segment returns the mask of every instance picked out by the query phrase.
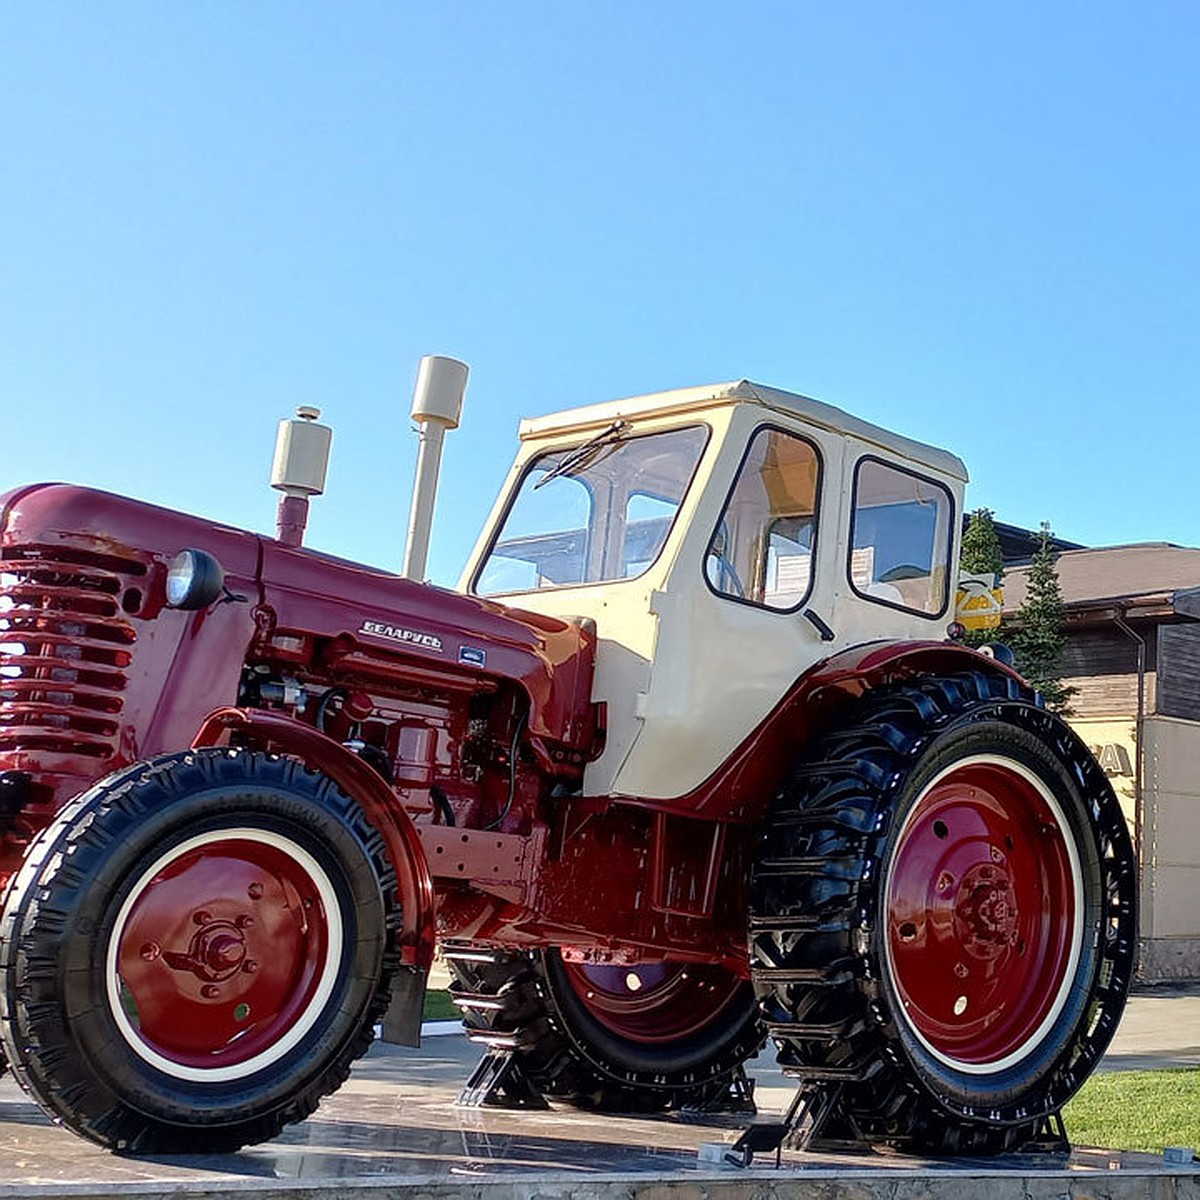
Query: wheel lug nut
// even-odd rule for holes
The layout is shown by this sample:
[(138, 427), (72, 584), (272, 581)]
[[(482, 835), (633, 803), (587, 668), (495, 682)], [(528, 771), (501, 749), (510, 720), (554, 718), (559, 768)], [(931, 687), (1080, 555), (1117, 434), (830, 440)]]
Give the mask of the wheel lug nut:
[(201, 989), (201, 995), (207, 999), (214, 999), (218, 997), (220, 993), (220, 989), (216, 985), (210, 984), (206, 984)]
[(151, 941), (144, 944), (140, 950), (140, 956), (146, 961), (154, 961), (161, 955), (161, 949), (157, 943)]
[(259, 965), (256, 960), (251, 959), (247, 959), (243, 964), (242, 968), (245, 973), (252, 974), (257, 972), (259, 968)]
[(240, 929), (246, 929), (252, 927), (254, 923), (254, 919), (250, 915), (241, 914), (235, 920), (235, 925)]
[(254, 882), (249, 885), (248, 890), (248, 895), (251, 900), (257, 900), (261, 898), (264, 893), (264, 888), (261, 882)]
[(197, 910), (193, 915), (193, 922), (197, 925), (204, 925), (210, 923), (212, 919), (211, 913), (206, 910)]

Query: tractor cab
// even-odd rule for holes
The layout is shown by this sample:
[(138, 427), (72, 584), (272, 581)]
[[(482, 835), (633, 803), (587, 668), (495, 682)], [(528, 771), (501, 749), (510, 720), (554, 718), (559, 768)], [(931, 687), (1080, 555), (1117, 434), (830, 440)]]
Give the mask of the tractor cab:
[(594, 619), (599, 636), (595, 698), (609, 706), (606, 751), (589, 769), (586, 792), (658, 798), (677, 797), (703, 782), (773, 709), (800, 674), (838, 650), (876, 640), (941, 640), (950, 621), (966, 468), (956, 456), (878, 428), (817, 400), (744, 381), (632, 398), (522, 422), (520, 452), (460, 583), (467, 592), (549, 615)]

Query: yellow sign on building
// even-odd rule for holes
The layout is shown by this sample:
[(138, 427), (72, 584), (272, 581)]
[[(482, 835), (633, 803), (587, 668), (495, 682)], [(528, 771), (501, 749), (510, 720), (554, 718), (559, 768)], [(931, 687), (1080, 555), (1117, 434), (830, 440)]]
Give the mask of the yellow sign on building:
[(1003, 586), (997, 586), (997, 576), (993, 573), (976, 574), (964, 573), (960, 575), (956, 603), (956, 618), (967, 630), (988, 630), (998, 628), (1001, 622), (1003, 603)]

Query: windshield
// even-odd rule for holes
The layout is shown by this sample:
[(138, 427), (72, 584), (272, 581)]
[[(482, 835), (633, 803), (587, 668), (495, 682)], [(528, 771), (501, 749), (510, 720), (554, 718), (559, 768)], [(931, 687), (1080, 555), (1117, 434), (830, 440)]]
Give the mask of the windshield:
[(707, 429), (697, 426), (632, 437), (624, 424), (616, 423), (589, 441), (538, 456), (525, 473), (499, 533), (476, 579), (475, 592), (486, 595), (631, 578), (648, 569), (660, 552), (706, 443)]

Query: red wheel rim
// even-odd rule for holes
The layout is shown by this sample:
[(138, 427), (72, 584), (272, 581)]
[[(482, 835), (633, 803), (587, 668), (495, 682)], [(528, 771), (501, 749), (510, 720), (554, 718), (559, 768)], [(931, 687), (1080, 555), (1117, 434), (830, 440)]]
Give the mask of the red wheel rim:
[(230, 829), (190, 839), (160, 858), (134, 885), (120, 910), (108, 948), (108, 990), (111, 1009), (124, 1038), (142, 1058), (177, 1077), (210, 1080), (242, 1077), (278, 1059), (299, 1041), (319, 1016), (333, 988), (342, 944), (340, 913), (330, 880), (312, 856), (288, 839), (261, 829)]
[(1033, 772), (1003, 757), (979, 756), (961, 761), (937, 777), (918, 799), (899, 833), (890, 862), (887, 887), (886, 952), (904, 1016), (920, 1040), (940, 1061), (969, 1072), (997, 1071), (1018, 1062), (1037, 1047), (1064, 1006), (1082, 942), (1082, 885), (1077, 853), (1064, 814), (1050, 790)]
[(656, 961), (644, 961), (628, 966), (563, 963), (570, 987), (589, 1014), (610, 1031), (633, 1042), (648, 1044), (672, 1043), (703, 1030), (732, 1003), (741, 985), (739, 980), (724, 969), (714, 966)]

